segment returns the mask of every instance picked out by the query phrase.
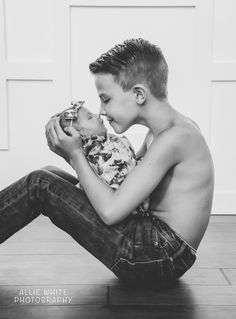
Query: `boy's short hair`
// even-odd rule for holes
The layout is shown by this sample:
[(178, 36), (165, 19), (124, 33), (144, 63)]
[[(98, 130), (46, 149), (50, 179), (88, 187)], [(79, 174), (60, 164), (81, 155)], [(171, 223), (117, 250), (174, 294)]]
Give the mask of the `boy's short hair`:
[(116, 45), (108, 51), (100, 56), (97, 60), (89, 65), (90, 71), (95, 74), (99, 73), (112, 74), (116, 82), (120, 84), (124, 91), (130, 90), (135, 84), (142, 83), (146, 84), (153, 95), (159, 99), (163, 99), (167, 97), (168, 66), (160, 48), (144, 39), (139, 38), (137, 39), (130, 39)]

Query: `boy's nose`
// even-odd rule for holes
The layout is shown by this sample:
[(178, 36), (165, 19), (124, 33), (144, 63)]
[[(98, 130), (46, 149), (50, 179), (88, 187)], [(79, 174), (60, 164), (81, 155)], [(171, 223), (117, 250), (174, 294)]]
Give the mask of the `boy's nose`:
[(94, 117), (100, 119), (100, 113), (98, 114), (94, 114)]
[(102, 116), (106, 116), (106, 112), (103, 105), (102, 104), (101, 102), (99, 113), (101, 117), (102, 114)]
[(106, 114), (105, 110), (100, 109), (99, 115), (100, 117), (103, 116), (107, 116), (107, 112)]

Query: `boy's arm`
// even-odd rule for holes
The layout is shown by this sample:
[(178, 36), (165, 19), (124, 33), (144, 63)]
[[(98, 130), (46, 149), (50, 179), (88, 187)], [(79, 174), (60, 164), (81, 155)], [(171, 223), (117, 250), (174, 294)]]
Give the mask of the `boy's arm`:
[(144, 156), (147, 150), (146, 143), (146, 141), (148, 133), (147, 134), (143, 142), (143, 143), (140, 148), (137, 152), (136, 155), (136, 159), (138, 159)]
[(119, 222), (129, 215), (136, 207), (148, 197), (161, 181), (164, 176), (171, 167), (182, 161), (182, 146), (186, 137), (184, 133), (179, 133), (178, 130), (173, 128), (159, 135), (157, 139), (153, 141), (146, 154), (142, 162), (137, 166), (130, 173), (119, 188), (115, 191), (107, 185), (94, 173), (82, 152), (76, 152), (70, 162), (77, 173), (87, 195), (91, 203), (99, 215), (105, 223), (111, 225)]

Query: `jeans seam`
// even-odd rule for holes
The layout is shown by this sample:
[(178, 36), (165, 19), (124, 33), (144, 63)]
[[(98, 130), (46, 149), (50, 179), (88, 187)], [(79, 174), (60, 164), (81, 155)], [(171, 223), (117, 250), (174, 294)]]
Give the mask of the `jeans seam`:
[(152, 260), (144, 261), (139, 261), (131, 262), (125, 258), (120, 257), (116, 262), (112, 265), (111, 270), (122, 260), (127, 262), (129, 264), (135, 266), (133, 265), (140, 264), (148, 264), (158, 262), (162, 262), (167, 259), (170, 259), (168, 258), (164, 259), (164, 258)]

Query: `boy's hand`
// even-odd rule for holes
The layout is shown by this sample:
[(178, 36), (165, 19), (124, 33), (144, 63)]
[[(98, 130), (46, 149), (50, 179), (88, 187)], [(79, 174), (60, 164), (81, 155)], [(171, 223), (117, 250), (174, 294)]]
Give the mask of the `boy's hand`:
[(50, 149), (51, 150), (58, 155), (62, 157), (68, 162), (70, 162), (70, 159), (77, 153), (81, 151), (82, 151), (82, 143), (80, 135), (78, 131), (73, 127), (69, 127), (65, 128), (66, 131), (69, 135), (66, 134), (62, 129), (60, 125), (60, 118), (58, 117), (52, 117), (48, 122), (45, 127), (45, 132), (48, 145)]

